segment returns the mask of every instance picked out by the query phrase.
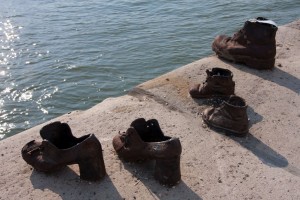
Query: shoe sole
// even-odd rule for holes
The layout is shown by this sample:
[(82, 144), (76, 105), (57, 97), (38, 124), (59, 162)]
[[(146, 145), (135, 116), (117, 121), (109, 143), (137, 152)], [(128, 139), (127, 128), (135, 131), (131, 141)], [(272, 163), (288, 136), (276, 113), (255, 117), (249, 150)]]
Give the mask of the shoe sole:
[(220, 51), (216, 46), (212, 46), (213, 49), (219, 57), (226, 59), (233, 62), (239, 63), (243, 63), (249, 67), (252, 68), (266, 70), (271, 69), (274, 67), (275, 63), (275, 58), (267, 59), (259, 59), (248, 56), (242, 55), (235, 55), (233, 56), (227, 53)]
[(222, 127), (209, 122), (204, 116), (203, 114), (202, 117), (202, 118), (206, 124), (216, 129), (218, 129), (224, 131), (226, 131), (224, 132), (228, 135), (232, 135), (238, 137), (245, 137), (248, 133), (248, 131), (242, 132), (238, 132), (234, 130)]

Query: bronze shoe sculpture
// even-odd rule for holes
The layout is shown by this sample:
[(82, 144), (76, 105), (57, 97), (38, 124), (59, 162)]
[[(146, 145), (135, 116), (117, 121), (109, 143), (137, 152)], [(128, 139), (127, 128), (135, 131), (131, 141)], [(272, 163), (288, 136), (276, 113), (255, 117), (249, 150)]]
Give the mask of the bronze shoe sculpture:
[(164, 136), (163, 132), (162, 132), (157, 120), (153, 119), (147, 121), (143, 118), (140, 118), (133, 121), (130, 126), (125, 133), (118, 135), (113, 138), (113, 146), (117, 153), (119, 157), (126, 161), (137, 161), (149, 159), (156, 161), (155, 165), (154, 174), (155, 179), (159, 181), (161, 184), (171, 186), (175, 185), (181, 180), (180, 163), (180, 157), (182, 149), (181, 144), (179, 139), (175, 137)]
[(221, 68), (213, 68), (210, 70), (206, 70), (207, 76), (206, 81), (201, 85), (202, 84), (197, 84), (192, 87), (189, 92), (192, 98), (203, 98), (220, 97), (229, 96), (234, 94), (235, 86), (235, 82), (232, 80), (233, 76), (232, 72), (230, 70)]
[(245, 100), (240, 97), (233, 95), (231, 95), (227, 101), (223, 101), (223, 102), (220, 107), (216, 108), (208, 108), (203, 112), (202, 117), (205, 123), (213, 127), (228, 131), (234, 135), (240, 137), (244, 136), (248, 133), (249, 129), (247, 111), (247, 106)]
[(215, 51), (218, 56), (228, 60), (240, 63), (243, 63), (247, 66), (258, 69), (269, 69), (273, 68), (275, 63), (276, 47), (276, 39), (275, 41), (276, 32), (278, 28), (276, 24), (272, 21), (262, 17), (258, 17), (258, 18), (246, 21), (243, 28), (233, 35), (233, 37), (229, 37), (225, 35), (220, 35), (215, 38), (212, 44), (212, 50)]
[(59, 122), (54, 122), (45, 126), (40, 130), (40, 134), (43, 140), (42, 142), (34, 141), (36, 140), (31, 141), (24, 146), (21, 151), (23, 159), (37, 171), (46, 172), (53, 172), (67, 165), (75, 164), (79, 165), (81, 179), (89, 181), (97, 181), (104, 177), (106, 173), (102, 151), (102, 147), (99, 141), (94, 134), (89, 134), (78, 138), (74, 137), (68, 124)]

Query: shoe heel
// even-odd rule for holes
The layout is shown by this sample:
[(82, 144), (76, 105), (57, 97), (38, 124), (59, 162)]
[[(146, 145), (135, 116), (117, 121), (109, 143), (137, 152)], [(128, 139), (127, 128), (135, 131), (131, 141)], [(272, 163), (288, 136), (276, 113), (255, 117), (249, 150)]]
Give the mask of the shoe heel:
[(101, 155), (99, 155), (95, 157), (81, 160), (82, 161), (78, 162), (80, 171), (80, 178), (84, 180), (91, 181), (97, 181), (104, 177), (106, 174), (106, 172), (103, 157), (101, 152)]
[(164, 185), (171, 186), (175, 185), (179, 182), (181, 178), (180, 163), (180, 156), (176, 156), (176, 157), (165, 159), (156, 159), (155, 170), (154, 175), (155, 179), (159, 181), (160, 183)]

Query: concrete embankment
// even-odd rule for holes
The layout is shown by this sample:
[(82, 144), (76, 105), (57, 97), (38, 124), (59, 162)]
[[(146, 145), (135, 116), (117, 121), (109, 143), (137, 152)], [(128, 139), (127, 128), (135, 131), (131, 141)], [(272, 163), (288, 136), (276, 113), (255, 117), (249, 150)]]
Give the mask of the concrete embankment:
[[(281, 199), (300, 199), (300, 100), (299, 96), (300, 88), (300, 20), (284, 26), (280, 26), (276, 36), (277, 44), (276, 66), (273, 70), (259, 71), (219, 59), (215, 56), (204, 58), (137, 86), (125, 96), (114, 98), (108, 98), (101, 103), (85, 111), (75, 111), (52, 120), (66, 122), (70, 125), (75, 136), (80, 136), (91, 133), (95, 134), (102, 144), (107, 175), (102, 181), (95, 183), (80, 180), (78, 165), (72, 165), (52, 174), (43, 174), (32, 169), (21, 157), (21, 148), (28, 142), (34, 139), (40, 141), (39, 131), (41, 127), (50, 122), (42, 124), (4, 140), (0, 141), (0, 199), (101, 199)], [(179, 137), (182, 144), (181, 166), (182, 180), (177, 186), (170, 188), (165, 187), (156, 182), (153, 177), (153, 162), (135, 164), (122, 162), (115, 153), (112, 144), (112, 138), (119, 132), (126, 131), (132, 121), (140, 116), (147, 119), (156, 118), (159, 122), (163, 131), (166, 135)], [(236, 94), (242, 97), (247, 101), (250, 124), (250, 134), (245, 138), (230, 137), (210, 129), (203, 124), (201, 117), (201, 112), (210, 105), (210, 101), (194, 100), (188, 94), (189, 87), (196, 83), (200, 83), (206, 79), (205, 70), (215, 67), (220, 67), (229, 69), (233, 72), (236, 85)]]

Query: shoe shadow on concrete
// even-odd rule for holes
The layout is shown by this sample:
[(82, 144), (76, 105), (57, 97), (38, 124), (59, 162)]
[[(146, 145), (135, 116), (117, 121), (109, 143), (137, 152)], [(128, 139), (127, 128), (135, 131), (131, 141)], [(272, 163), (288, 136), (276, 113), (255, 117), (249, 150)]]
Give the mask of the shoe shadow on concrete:
[(33, 170), (30, 179), (34, 188), (44, 191), (45, 190), (49, 190), (57, 194), (60, 198), (65, 200), (84, 199), (111, 199), (116, 200), (123, 199), (118, 192), (107, 174), (102, 180), (95, 182), (91, 182), (85, 181), (80, 179), (79, 175), (72, 170), (72, 169), (68, 167), (64, 167), (64, 168), (58, 171), (48, 174), (40, 172)]
[(230, 65), (240, 70), (257, 76), (261, 78), (277, 84), (290, 90), (298, 94), (299, 94), (300, 90), (300, 85), (299, 87), (300, 79), (293, 75), (288, 73), (283, 70), (285, 68), (276, 67), (276, 66), (271, 70), (259, 70), (250, 68), (242, 64), (236, 63), (231, 62), (224, 59), (220, 58), (221, 60)]
[[(217, 128), (210, 126), (211, 129), (220, 134), (225, 135), (229, 137), (233, 140), (238, 143), (243, 147), (247, 149), (253, 153), (255, 155), (265, 164), (272, 167), (277, 167), (282, 168), (288, 172), (296, 176), (300, 177), (300, 169), (297, 167), (289, 164), (288, 160), (282, 155), (274, 150), (250, 133), (248, 133), (246, 137), (237, 137), (232, 135), (232, 133), (223, 130), (219, 128)], [(249, 127), (250, 128), (255, 124), (261, 122), (263, 118), (260, 114), (256, 113), (252, 107), (248, 106), (247, 111), (248, 117), (250, 118)], [(205, 100), (201, 103), (210, 106), (218, 107), (219, 105), (219, 100)]]
[(272, 167), (276, 167), (283, 168), (288, 166), (288, 160), (283, 156), (264, 143), (260, 140), (250, 133), (249, 133), (244, 137), (238, 137), (234, 135), (231, 132), (223, 130), (222, 129), (209, 126), (210, 128), (211, 129), (219, 134), (225, 135), (241, 145), (243, 147), (247, 149), (253, 153), (256, 156), (265, 164)]
[(247, 110), (247, 114), (250, 121), (249, 122), (249, 128), (250, 128), (255, 124), (261, 122), (263, 120), (263, 116), (258, 113), (256, 113), (252, 107), (248, 105)]
[(129, 171), (138, 181), (137, 181), (136, 185), (141, 184), (142, 184), (147, 188), (149, 192), (153, 197), (153, 199), (168, 200), (180, 200), (185, 199), (202, 200), (202, 198), (197, 194), (187, 185), (182, 180), (176, 185), (172, 187), (164, 186), (154, 179), (154, 171), (155, 161), (153, 160), (149, 160), (141, 162), (133, 162), (135, 163), (121, 161), (119, 161), (123, 163), (125, 169)]
[(239, 137), (235, 136), (232, 132), (226, 131), (220, 128), (216, 128), (211, 126), (209, 126), (212, 130), (219, 134), (226, 135), (237, 143), (251, 152), (256, 156), (265, 164), (269, 166), (274, 167), (284, 168), (288, 166), (289, 164), (287, 159), (282, 155), (267, 145), (250, 133), (249, 133), (244, 137)]
[(283, 156), (254, 136), (250, 133), (244, 138), (242, 138), (231, 136), (230, 137), (231, 139), (238, 143), (243, 147), (247, 149), (253, 153), (255, 155), (265, 164), (269, 166), (274, 167), (284, 168), (288, 166), (288, 160)]
[(288, 172), (296, 176), (300, 177), (300, 169), (297, 167), (289, 164), (288, 160), (283, 156), (277, 152), (257, 138), (250, 133), (249, 133), (246, 138), (241, 138), (230, 136), (231, 138), (242, 146), (250, 151), (255, 155), (265, 164), (272, 167), (277, 167), (282, 168)]

